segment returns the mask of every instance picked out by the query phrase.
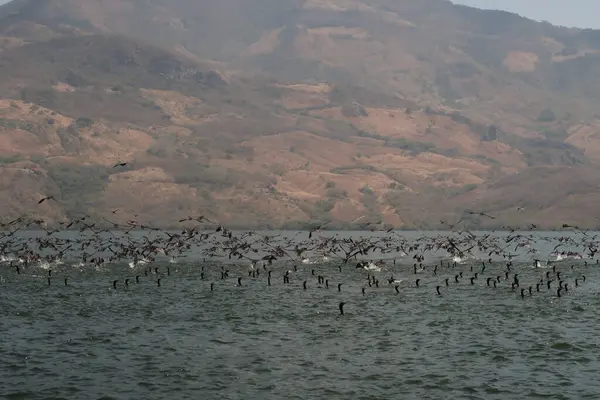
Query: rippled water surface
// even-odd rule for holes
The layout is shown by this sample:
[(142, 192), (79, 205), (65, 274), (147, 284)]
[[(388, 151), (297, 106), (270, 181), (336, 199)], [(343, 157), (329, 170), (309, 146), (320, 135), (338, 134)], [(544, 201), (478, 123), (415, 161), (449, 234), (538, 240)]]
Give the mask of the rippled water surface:
[[(248, 265), (227, 265), (229, 279), (221, 279), (221, 266), (200, 263), (157, 264), (160, 276), (143, 274), (145, 266), (133, 270), (126, 266), (97, 270), (77, 269), (66, 264), (53, 266), (51, 286), (47, 283), (48, 270), (38, 267), (23, 268), (20, 275), (4, 264), (0, 269), (0, 394), (11, 399), (111, 399), (515, 399), (519, 398), (600, 399), (600, 339), (598, 333), (600, 275), (593, 260), (588, 267), (581, 261), (555, 263), (570, 291), (557, 298), (556, 281), (548, 291), (545, 282), (537, 293), (535, 285), (552, 267), (534, 269), (530, 262), (513, 265), (509, 281), (504, 279), (505, 263), (490, 264), (482, 274), (480, 261), (439, 268), (434, 276), (432, 266), (415, 276), (410, 258), (394, 266), (391, 262), (375, 273), (380, 287), (369, 287), (365, 270), (333, 263), (291, 266), (267, 266), (272, 272), (272, 286), (267, 286), (267, 271), (259, 265), (260, 277), (248, 277)], [(486, 286), (486, 277), (502, 276), (496, 289)], [(513, 292), (510, 284), (514, 271), (519, 273), (520, 287)], [(399, 293), (386, 281), (391, 275), (400, 280)], [(327, 277), (329, 288), (317, 283), (317, 274)], [(520, 289), (533, 285), (533, 290), (522, 299)], [(290, 284), (283, 284), (283, 273), (290, 268)], [(342, 316), (338, 308), (339, 302), (346, 302)], [(462, 272), (464, 277), (456, 284), (454, 276)], [(468, 278), (480, 272), (472, 286)], [(442, 296), (436, 294), (436, 285), (441, 285)], [(119, 279), (116, 291), (112, 286), (113, 279)], [(421, 278), (420, 287), (415, 286), (415, 278)], [(204, 264), (205, 280), (199, 275)], [(135, 283), (135, 274), (140, 275), (140, 284)], [(241, 286), (237, 286), (237, 277), (243, 277)], [(129, 276), (129, 288), (123, 282)]]

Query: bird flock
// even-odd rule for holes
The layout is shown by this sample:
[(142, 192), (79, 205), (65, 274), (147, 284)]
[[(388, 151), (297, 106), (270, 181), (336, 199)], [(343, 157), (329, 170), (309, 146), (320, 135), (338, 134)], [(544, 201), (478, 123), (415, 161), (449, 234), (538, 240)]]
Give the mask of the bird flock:
[[(151, 281), (158, 288), (177, 271), (177, 264), (182, 260), (197, 268), (200, 280), (210, 282), (210, 292), (217, 291), (224, 283), (243, 288), (248, 280), (268, 286), (279, 285), (306, 291), (315, 288), (335, 290), (347, 296), (364, 296), (387, 292), (398, 296), (410, 290), (428, 291), (433, 296), (452, 296), (452, 288), (492, 290), (522, 298), (541, 296), (564, 297), (588, 283), (585, 273), (587, 267), (598, 264), (596, 257), (600, 244), (599, 234), (563, 224), (569, 231), (541, 233), (531, 231), (489, 232), (472, 232), (465, 227), (444, 233), (409, 233), (392, 230), (363, 233), (329, 232), (317, 227), (306, 232), (280, 232), (234, 231), (203, 216), (190, 216), (177, 222), (186, 226), (178, 230), (162, 230), (138, 223), (135, 217), (122, 224), (103, 219), (102, 224), (87, 215), (72, 221), (62, 222), (57, 229), (49, 229), (43, 220), (24, 217), (0, 223), (0, 285), (9, 273), (40, 278), (31, 271), (39, 267), (47, 270), (43, 285), (53, 285), (57, 278), (62, 286), (72, 285), (66, 268), (60, 277), (53, 275), (53, 266), (69, 265), (80, 270), (97, 270), (109, 266), (118, 266), (116, 275), (106, 286), (112, 290), (122, 290)], [(339, 314), (344, 315), (344, 307), (351, 299), (338, 302)], [(48, 196), (39, 202), (56, 199)]]

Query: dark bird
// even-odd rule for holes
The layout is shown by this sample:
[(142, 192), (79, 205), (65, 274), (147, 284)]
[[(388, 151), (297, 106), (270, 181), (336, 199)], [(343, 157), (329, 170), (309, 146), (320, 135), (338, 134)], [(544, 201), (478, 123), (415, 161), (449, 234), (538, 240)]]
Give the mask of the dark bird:
[(344, 302), (340, 302), (339, 305), (340, 314), (343, 315), (344, 315), (344, 311), (343, 308), (346, 303)]
[(112, 167), (114, 168), (121, 167), (128, 165), (128, 163), (126, 162), (121, 162), (116, 164)]
[(468, 211), (467, 213), (471, 215), (475, 215), (487, 217), (491, 219), (496, 219), (496, 217), (490, 215), (482, 212), (478, 212)]
[(38, 204), (40, 204), (44, 202), (45, 201), (49, 200), (53, 200), (59, 203), (61, 202), (57, 200), (53, 197), (55, 196), (48, 196), (46, 197), (45, 197), (38, 201)]

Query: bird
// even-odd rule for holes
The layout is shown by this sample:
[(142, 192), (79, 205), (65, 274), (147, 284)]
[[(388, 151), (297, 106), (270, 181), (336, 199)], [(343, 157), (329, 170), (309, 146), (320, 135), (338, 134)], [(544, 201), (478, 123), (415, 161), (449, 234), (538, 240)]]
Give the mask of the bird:
[(482, 212), (479, 212), (467, 211), (468, 214), (473, 215), (477, 215), (487, 217), (491, 219), (496, 219), (496, 217), (490, 215)]
[(61, 202), (57, 200), (56, 200), (54, 196), (49, 196), (45, 197), (39, 200), (38, 203), (39, 204), (43, 203), (45, 201), (49, 200), (53, 200), (59, 203)]
[(120, 162), (116, 164), (112, 167), (114, 168), (126, 166), (129, 164), (126, 162)]

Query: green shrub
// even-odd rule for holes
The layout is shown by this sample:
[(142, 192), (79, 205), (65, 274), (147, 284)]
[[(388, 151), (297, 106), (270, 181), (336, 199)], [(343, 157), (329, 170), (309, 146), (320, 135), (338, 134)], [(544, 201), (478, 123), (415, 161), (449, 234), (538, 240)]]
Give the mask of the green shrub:
[(391, 182), (388, 186), (389, 189), (398, 190), (404, 190), (405, 186), (397, 182)]
[(368, 196), (374, 195), (374, 191), (367, 185), (365, 185), (365, 186), (359, 189), (359, 193), (360, 192), (365, 195), (370, 195)]
[(552, 122), (556, 120), (556, 116), (552, 109), (548, 108), (545, 108), (540, 114), (537, 119), (538, 122)]
[(329, 213), (335, 206), (336, 201), (333, 199), (328, 198), (326, 199), (322, 199), (316, 202), (316, 207), (321, 211), (327, 213)]
[(286, 167), (280, 164), (275, 164), (270, 167), (271, 172), (275, 174), (275, 175), (282, 176), (287, 172)]
[(80, 129), (87, 128), (89, 128), (93, 126), (94, 122), (91, 118), (85, 117), (79, 117), (75, 122), (76, 126)]
[(19, 161), (22, 160), (22, 156), (18, 155), (12, 155), (10, 156), (0, 156), (0, 165), (6, 165), (14, 163)]
[(343, 199), (347, 198), (347, 192), (341, 189), (335, 188), (331, 188), (327, 190), (327, 195), (329, 198), (336, 199)]
[(466, 193), (474, 190), (477, 189), (478, 185), (476, 184), (465, 184), (462, 189), (463, 193)]

